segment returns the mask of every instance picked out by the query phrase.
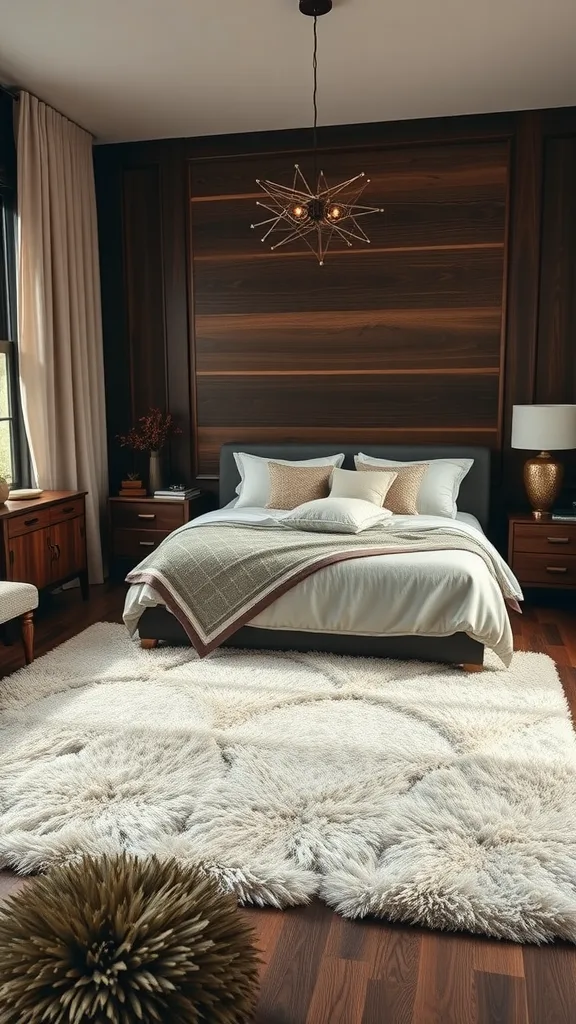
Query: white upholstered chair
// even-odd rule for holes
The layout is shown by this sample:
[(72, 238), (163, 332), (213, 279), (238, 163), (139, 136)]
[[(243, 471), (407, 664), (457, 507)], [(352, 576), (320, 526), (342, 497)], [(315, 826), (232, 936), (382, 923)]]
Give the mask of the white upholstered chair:
[(21, 630), (26, 664), (30, 664), (34, 658), (34, 632), (33, 611), (38, 605), (38, 591), (35, 586), (25, 583), (0, 581), (0, 625), (17, 618), (21, 618)]

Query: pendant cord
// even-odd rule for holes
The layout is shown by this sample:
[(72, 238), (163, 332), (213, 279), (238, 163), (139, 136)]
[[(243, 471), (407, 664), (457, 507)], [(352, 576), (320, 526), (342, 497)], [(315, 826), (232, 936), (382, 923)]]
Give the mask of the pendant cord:
[(318, 47), (317, 16), (314, 16), (314, 20), (313, 33), (314, 37), (313, 58), (313, 78), (314, 82), (313, 89), (313, 110), (314, 114), (313, 133), (314, 180), (314, 188), (317, 189), (318, 173), (317, 133), (318, 108), (317, 105), (317, 91)]

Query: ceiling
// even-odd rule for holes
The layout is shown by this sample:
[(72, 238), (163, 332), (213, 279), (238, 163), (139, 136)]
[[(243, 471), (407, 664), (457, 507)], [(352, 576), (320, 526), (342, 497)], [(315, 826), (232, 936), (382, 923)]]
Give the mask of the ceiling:
[[(300, 127), (310, 123), (312, 20), (299, 14), (297, 0), (16, 0), (0, 0), (0, 81), (27, 88), (106, 142)], [(327, 124), (362, 122), (576, 104), (576, 0), (334, 0), (334, 11), (319, 22), (319, 122)]]

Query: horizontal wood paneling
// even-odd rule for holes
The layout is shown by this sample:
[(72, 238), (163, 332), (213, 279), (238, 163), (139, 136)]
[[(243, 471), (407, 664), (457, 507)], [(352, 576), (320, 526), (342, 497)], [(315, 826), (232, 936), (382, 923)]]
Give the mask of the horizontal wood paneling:
[[(576, 202), (572, 185), (576, 171), (576, 109), (322, 128), (319, 133), (321, 164), (332, 182), (364, 170), (371, 179), (365, 198), (386, 211), (365, 221), (372, 245), (331, 253), (321, 269), (306, 250), (271, 254), (248, 225), (258, 218), (256, 177), (290, 182), (294, 161), (310, 172), (309, 130), (96, 147), (96, 161), (101, 243), (109, 430), (111, 439), (152, 401), (166, 400), (176, 411), (185, 433), (173, 445), (173, 469), (182, 478), (192, 455), (196, 473), (214, 474), (221, 442), (275, 439), (377, 441), (477, 441), (504, 453), (504, 463), (494, 459), (494, 473), (503, 472), (502, 507), (522, 504), (521, 452), (509, 452), (510, 417), (515, 401), (576, 401), (575, 318)], [(113, 464), (124, 463), (111, 443)]]
[(359, 249), (329, 256), (324, 267), (319, 268), (310, 254), (291, 257), (268, 253), (250, 260), (224, 259), (218, 262), (196, 262), (194, 266), (195, 310), (197, 315), (220, 315), (224, 313), (264, 313), (371, 310), (406, 308), (423, 310), (473, 306), (494, 308), (502, 302), (503, 250), (482, 249), (478, 250), (382, 253), (372, 250)]
[(498, 367), (500, 358), (501, 311), (499, 307), (428, 310), (396, 309), (366, 311), (297, 313), (196, 316), (196, 372), (269, 371), (289, 371), (296, 366), (303, 370), (433, 369), (440, 372), (444, 369), (470, 369)]
[(438, 375), (350, 376), (343, 374), (335, 376), (234, 376), (223, 375), (199, 377), (197, 381), (198, 421), (204, 426), (217, 426), (223, 422), (240, 426), (307, 426), (311, 428), (338, 425), (344, 427), (417, 427), (438, 426), (491, 428), (497, 419), (498, 379), (496, 375)]
[[(457, 201), (464, 196), (479, 201), (500, 200), (505, 192), (507, 178), (508, 146), (506, 142), (469, 143), (391, 148), (377, 148), (362, 151), (334, 149), (323, 152), (319, 161), (329, 183), (338, 182), (364, 172), (371, 182), (365, 196), (379, 197), (375, 205), (383, 205), (388, 201), (412, 201), (418, 197), (426, 201), (433, 194), (436, 200)], [(298, 162), (306, 175), (313, 172), (310, 150), (291, 160), (284, 155), (261, 153), (249, 158), (191, 161), (191, 199), (196, 204), (209, 197), (221, 201), (230, 196), (256, 196), (260, 194), (256, 179), (266, 179), (292, 185), (294, 163)]]
[(333, 443), (337, 452), (339, 444), (358, 444), (358, 450), (369, 444), (425, 443), (475, 445), (482, 445), (497, 451), (499, 444), (497, 429), (450, 427), (343, 427), (339, 425), (330, 427), (315, 427), (312, 432), (310, 427), (242, 427), (225, 425), (220, 427), (199, 427), (197, 440), (200, 454), (199, 476), (217, 477), (218, 473), (220, 448), (225, 442), (232, 441), (242, 445), (257, 443), (291, 442), (308, 443), (313, 432), (313, 440), (319, 444)]
[[(376, 193), (365, 200), (385, 203), (384, 212), (369, 218), (365, 225), (373, 249), (401, 249), (457, 246), (502, 245), (505, 217), (505, 198), (490, 200), (464, 200), (460, 202), (426, 199), (396, 202)], [(264, 251), (261, 240), (263, 229), (250, 230), (250, 225), (266, 218), (269, 214), (256, 206), (256, 198), (235, 198), (222, 202), (204, 202), (192, 205), (192, 229), (195, 260), (220, 258), (229, 255), (247, 255)]]

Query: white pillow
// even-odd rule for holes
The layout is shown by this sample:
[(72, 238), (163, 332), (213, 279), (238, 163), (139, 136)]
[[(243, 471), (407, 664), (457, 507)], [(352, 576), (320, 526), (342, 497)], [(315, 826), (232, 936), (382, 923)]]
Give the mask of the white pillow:
[(241, 478), (240, 482), (236, 488), (236, 492), (239, 496), (234, 507), (252, 507), (265, 508), (269, 500), (271, 487), (268, 463), (273, 462), (295, 467), (324, 466), (330, 466), (341, 467), (345, 457), (343, 453), (316, 459), (292, 461), (279, 459), (274, 457), (266, 458), (256, 456), (242, 452), (234, 452), (234, 457)]
[(334, 468), (331, 479), (330, 496), (341, 498), (354, 498), (370, 502), (380, 507), (384, 505), (387, 492), (398, 475), (396, 472), (388, 471), (364, 473)]
[(427, 460), (421, 459), (414, 462), (408, 462), (380, 459), (360, 453), (355, 458), (356, 466), (360, 463), (390, 468), (412, 465), (421, 465), (426, 464), (428, 468), (423, 478), (418, 495), (417, 504), (419, 514), (440, 516), (455, 518), (457, 513), (457, 499), (461, 483), (473, 464), (474, 459), (449, 459)]
[(392, 515), (390, 510), (377, 506), (373, 503), (356, 498), (335, 497), (332, 496), (304, 503), (291, 511), (281, 520), (282, 524), (294, 529), (317, 532), (357, 534), (381, 523)]

